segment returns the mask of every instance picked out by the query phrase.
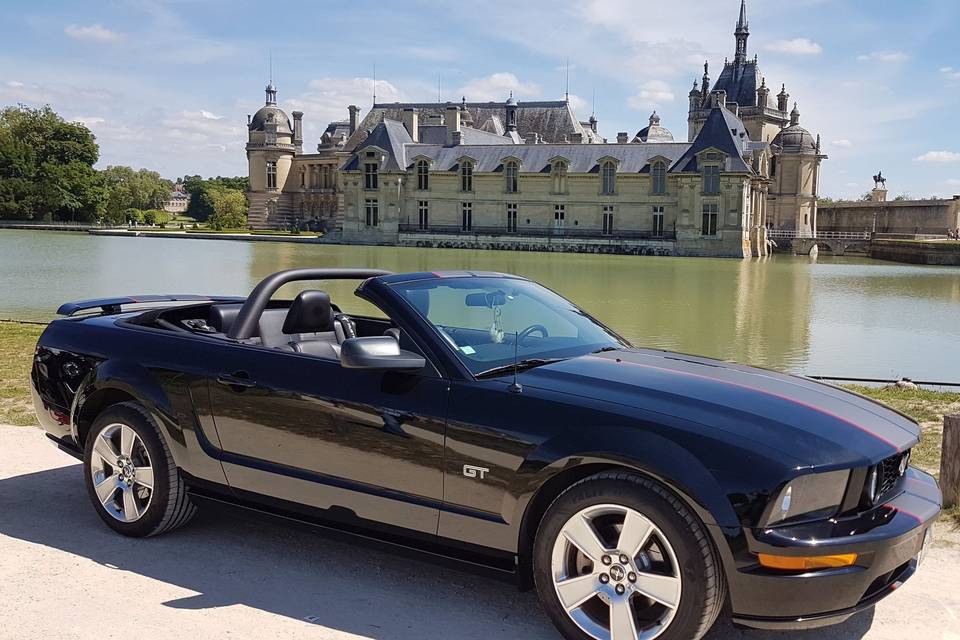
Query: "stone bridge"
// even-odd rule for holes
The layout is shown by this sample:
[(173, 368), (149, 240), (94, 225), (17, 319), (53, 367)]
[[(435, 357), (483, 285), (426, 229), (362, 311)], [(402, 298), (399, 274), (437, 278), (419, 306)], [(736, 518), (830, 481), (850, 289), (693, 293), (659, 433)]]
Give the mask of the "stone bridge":
[(809, 255), (815, 246), (820, 251), (825, 251), (835, 255), (844, 255), (848, 253), (868, 254), (871, 242), (871, 234), (866, 232), (862, 233), (850, 232), (820, 232), (814, 238), (807, 235), (802, 235), (790, 230), (768, 230), (768, 238), (777, 243), (777, 252), (789, 252), (798, 255)]

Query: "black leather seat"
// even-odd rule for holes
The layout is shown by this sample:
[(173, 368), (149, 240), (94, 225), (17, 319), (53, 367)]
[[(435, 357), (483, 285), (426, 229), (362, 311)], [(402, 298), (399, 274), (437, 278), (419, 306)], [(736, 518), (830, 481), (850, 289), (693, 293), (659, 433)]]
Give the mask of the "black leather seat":
[(339, 357), (337, 346), (337, 336), (334, 330), (334, 312), (327, 292), (316, 290), (309, 290), (299, 293), (292, 303), (281, 328), (282, 344), (270, 345), (265, 342), (265, 346), (277, 346), (289, 348), (296, 352), (334, 359)]

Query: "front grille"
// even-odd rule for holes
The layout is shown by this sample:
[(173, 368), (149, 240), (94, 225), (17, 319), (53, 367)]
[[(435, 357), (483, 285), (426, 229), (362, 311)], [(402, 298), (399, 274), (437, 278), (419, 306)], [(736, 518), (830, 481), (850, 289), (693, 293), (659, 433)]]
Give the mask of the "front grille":
[(905, 469), (911, 452), (907, 451), (884, 459), (873, 468), (867, 479), (868, 485), (867, 490), (869, 494), (871, 488), (868, 484), (873, 482), (873, 474), (876, 474), (874, 498), (873, 503), (878, 504), (891, 497), (899, 485), (903, 474), (900, 469)]

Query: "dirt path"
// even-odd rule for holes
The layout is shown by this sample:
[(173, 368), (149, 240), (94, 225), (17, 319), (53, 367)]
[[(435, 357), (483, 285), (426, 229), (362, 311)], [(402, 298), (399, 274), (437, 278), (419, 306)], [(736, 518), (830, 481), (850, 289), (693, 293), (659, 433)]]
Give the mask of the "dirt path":
[[(251, 520), (229, 510), (204, 510), (185, 530), (148, 540), (129, 540), (111, 533), (95, 515), (83, 490), (80, 465), (49, 444), (38, 429), (0, 426), (0, 602), (0, 638), (192, 638), (430, 639), (558, 639), (534, 597), (505, 584), (416, 560), (333, 540), (308, 529), (273, 521)], [(709, 640), (818, 640), (887, 639), (960, 640), (960, 549), (937, 547), (909, 584), (882, 602), (875, 611), (862, 614), (837, 627), (804, 633), (773, 634), (738, 631), (721, 622), (710, 635)]]

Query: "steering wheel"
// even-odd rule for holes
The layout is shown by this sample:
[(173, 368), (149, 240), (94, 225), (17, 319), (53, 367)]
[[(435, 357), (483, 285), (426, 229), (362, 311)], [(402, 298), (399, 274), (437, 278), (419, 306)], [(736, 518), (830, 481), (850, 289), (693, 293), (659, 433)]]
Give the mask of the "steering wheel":
[(540, 333), (543, 338), (549, 337), (548, 331), (542, 324), (533, 324), (523, 330), (518, 334), (517, 341), (518, 343), (522, 343), (525, 339), (535, 332)]

